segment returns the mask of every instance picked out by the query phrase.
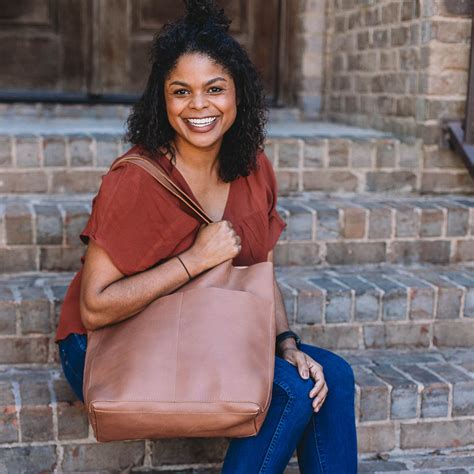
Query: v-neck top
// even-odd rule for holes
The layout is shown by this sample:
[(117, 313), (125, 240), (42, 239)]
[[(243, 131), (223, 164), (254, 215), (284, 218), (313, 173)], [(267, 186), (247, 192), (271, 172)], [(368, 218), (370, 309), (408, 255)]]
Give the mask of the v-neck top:
[[(203, 209), (205, 210), (194, 194), (186, 180), (182, 174), (170, 161), (164, 154), (156, 154), (153, 158), (159, 163), (161, 167), (166, 169), (168, 176), (172, 178), (177, 185)], [(239, 179), (230, 182), (230, 188), (229, 188), (226, 202), (222, 216), (220, 220), (226, 220), (227, 218), (228, 209), (231, 204), (232, 194), (235, 192), (234, 189), (238, 185)], [(142, 150), (141, 151), (141, 155), (145, 154), (149, 157), (151, 156)]]
[[(147, 172), (133, 163), (125, 162), (103, 175), (97, 195), (93, 198), (91, 216), (79, 236), (84, 245), (92, 238), (107, 253), (113, 263), (125, 277), (149, 269), (183, 252), (191, 247), (204, 220), (196, 215), (188, 206), (162, 186)], [(230, 220), (236, 232), (241, 238), (242, 251), (231, 261), (234, 266), (244, 266), (266, 261), (269, 251), (273, 249), (281, 234), (287, 225), (276, 209), (278, 189), (275, 175), (271, 162), (262, 151), (257, 157), (257, 168), (246, 177), (237, 177), (231, 184), (222, 220)], [(82, 270), (82, 266), (69, 285), (61, 309), (55, 342), (65, 338), (71, 333), (86, 334), (87, 330), (82, 324), (79, 307), (79, 300)], [(142, 147), (135, 145), (113, 162), (128, 154), (140, 154), (156, 160), (168, 177), (200, 205), (188, 184), (177, 168), (162, 154), (151, 155)], [(81, 258), (82, 265), (85, 261), (84, 254)]]

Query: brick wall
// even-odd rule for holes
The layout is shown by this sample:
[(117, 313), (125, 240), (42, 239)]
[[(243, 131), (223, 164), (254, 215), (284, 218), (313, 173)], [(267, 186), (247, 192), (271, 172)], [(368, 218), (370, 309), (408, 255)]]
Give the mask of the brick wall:
[(425, 190), (448, 192), (452, 185), (461, 181), (470, 181), (460, 158), (441, 144), (442, 124), (445, 119), (461, 120), (465, 115), (472, 15), (474, 4), (468, 1), (424, 0), (335, 0), (327, 3), (326, 20), (326, 38), (327, 46), (324, 87), (323, 116), (330, 120), (389, 131), (398, 135), (413, 136), (422, 139), (424, 146), (420, 166), (423, 175), (429, 176), (431, 183)]
[(448, 2), (444, 0), (382, 0), (377, 2), (369, 0), (335, 0), (328, 11), (328, 40), (331, 44), (329, 52), (331, 81), (327, 81), (325, 111), (330, 118), (363, 126), (368, 126), (403, 134), (415, 135), (423, 139), (426, 144), (437, 144), (440, 136), (440, 118), (463, 118), (467, 86), (471, 27), (470, 15), (472, 8), (469, 2)]

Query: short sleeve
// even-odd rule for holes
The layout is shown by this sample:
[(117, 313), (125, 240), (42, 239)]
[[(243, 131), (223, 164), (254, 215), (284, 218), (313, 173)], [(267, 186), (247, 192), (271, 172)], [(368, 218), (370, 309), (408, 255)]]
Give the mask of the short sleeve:
[(92, 201), (92, 210), (89, 220), (80, 235), (81, 240), (87, 244), (90, 237), (104, 250), (121, 273), (129, 275), (145, 270), (170, 254), (176, 245), (176, 239), (179, 235), (178, 228), (181, 233), (191, 229), (183, 229), (183, 223), (176, 219), (164, 198), (158, 184), (146, 171), (131, 163), (125, 163), (103, 175), (99, 191)]
[(261, 165), (265, 173), (267, 184), (268, 218), (267, 252), (271, 251), (275, 246), (281, 234), (287, 225), (277, 210), (278, 188), (276, 177), (272, 164), (264, 152), (261, 155)]

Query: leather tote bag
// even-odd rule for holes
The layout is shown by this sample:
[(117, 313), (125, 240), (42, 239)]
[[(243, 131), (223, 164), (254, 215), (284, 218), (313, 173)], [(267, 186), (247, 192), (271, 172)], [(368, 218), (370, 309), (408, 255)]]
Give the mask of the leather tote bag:
[[(233, 266), (230, 259), (196, 276), (172, 293), (157, 298), (139, 313), (125, 320), (88, 332), (83, 389), (88, 418), (98, 442), (121, 440), (185, 437), (242, 437), (255, 436), (259, 431), (270, 406), (273, 380), (276, 330), (275, 323), (274, 275), (272, 262), (263, 262), (247, 266)], [(182, 200), (207, 223), (213, 222), (200, 207), (167, 177), (153, 160), (137, 155), (128, 155), (115, 161), (112, 168), (122, 161), (130, 161), (152, 174), (157, 181)]]

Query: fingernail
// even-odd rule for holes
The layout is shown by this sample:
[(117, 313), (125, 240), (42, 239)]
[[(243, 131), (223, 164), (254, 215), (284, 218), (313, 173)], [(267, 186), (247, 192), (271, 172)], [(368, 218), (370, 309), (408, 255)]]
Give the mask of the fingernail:
[(306, 372), (304, 372), (303, 375), (304, 378), (307, 378), (308, 377), (308, 373)]

